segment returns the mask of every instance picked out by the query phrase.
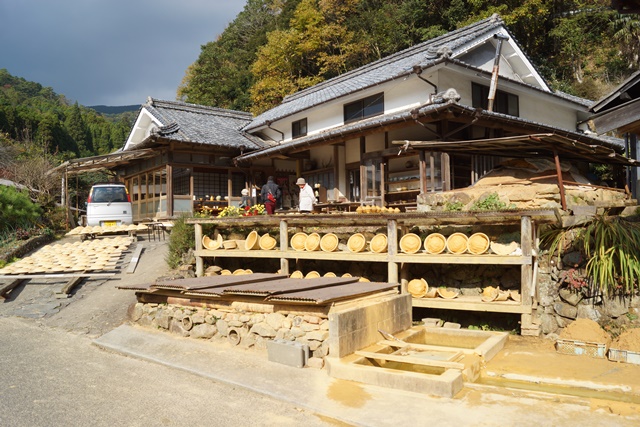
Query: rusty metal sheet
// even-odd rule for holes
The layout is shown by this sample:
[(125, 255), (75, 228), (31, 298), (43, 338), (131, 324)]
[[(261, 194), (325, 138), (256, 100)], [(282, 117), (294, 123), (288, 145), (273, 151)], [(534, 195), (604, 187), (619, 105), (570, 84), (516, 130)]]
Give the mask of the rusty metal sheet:
[(316, 289), (285, 293), (277, 295), (273, 295), (266, 298), (265, 301), (272, 302), (283, 302), (299, 304), (310, 304), (321, 305), (341, 300), (352, 299), (395, 288), (399, 286), (398, 284), (378, 282), (357, 282), (340, 285)]
[(272, 295), (280, 294), (293, 291), (306, 290), (310, 291), (317, 290), (328, 287), (338, 286), (359, 281), (357, 277), (318, 277), (320, 278), (298, 279), (285, 278), (280, 280), (275, 280), (256, 283), (234, 285), (227, 287), (223, 290), (223, 295), (242, 295), (261, 296), (265, 297)]
[(152, 292), (155, 290), (150, 287), (153, 284), (142, 284), (140, 285), (136, 285), (120, 286), (116, 286), (116, 289), (126, 290), (147, 291)]
[(237, 284), (258, 282), (265, 281), (270, 281), (288, 277), (283, 274), (261, 273), (252, 273), (254, 274), (234, 275), (229, 275), (209, 276), (193, 278), (168, 280), (155, 283), (150, 287), (159, 289), (180, 290), (191, 290), (213, 288)]

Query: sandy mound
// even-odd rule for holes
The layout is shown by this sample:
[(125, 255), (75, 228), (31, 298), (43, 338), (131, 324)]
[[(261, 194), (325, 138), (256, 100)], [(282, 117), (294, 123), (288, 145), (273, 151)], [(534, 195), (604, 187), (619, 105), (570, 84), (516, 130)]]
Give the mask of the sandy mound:
[(611, 339), (608, 333), (601, 328), (599, 324), (592, 320), (588, 319), (577, 319), (566, 327), (561, 333), (559, 338), (570, 340), (582, 341), (601, 344), (610, 344)]
[(611, 348), (636, 352), (640, 352), (640, 328), (634, 328), (624, 332), (611, 344)]

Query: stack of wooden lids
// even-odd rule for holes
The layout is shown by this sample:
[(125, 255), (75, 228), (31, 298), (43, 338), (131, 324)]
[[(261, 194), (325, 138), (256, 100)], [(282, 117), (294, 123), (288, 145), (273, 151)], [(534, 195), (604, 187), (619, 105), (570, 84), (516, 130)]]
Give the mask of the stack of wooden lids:
[(305, 243), (308, 237), (306, 233), (302, 232), (298, 232), (293, 235), (290, 242), (292, 248), (297, 251), (304, 251), (305, 249)]
[(265, 234), (259, 238), (259, 245), (261, 249), (265, 250), (269, 250), (274, 249), (277, 243), (276, 239), (271, 236), (269, 234)]
[(306, 239), (304, 244), (306, 251), (316, 251), (320, 250), (320, 242), (321, 238), (319, 234), (314, 232), (308, 235)]
[(428, 284), (424, 278), (414, 279), (408, 282), (407, 291), (415, 298), (421, 298), (425, 296), (429, 288)]
[(443, 234), (437, 233), (430, 233), (425, 239), (424, 244), (424, 248), (427, 253), (432, 254), (438, 254), (442, 253), (445, 249), (447, 240)]
[(365, 249), (366, 245), (366, 239), (362, 233), (356, 233), (351, 235), (347, 242), (347, 246), (350, 252), (361, 252)]
[(488, 251), (491, 242), (489, 238), (486, 234), (478, 232), (473, 234), (468, 238), (467, 247), (468, 251), (473, 254), (478, 255), (483, 254)]
[(222, 247), (223, 241), (222, 235), (218, 234), (217, 238), (214, 240), (205, 235), (202, 239), (202, 244), (205, 249), (214, 250), (218, 249)]
[(252, 230), (247, 236), (245, 243), (245, 249), (248, 250), (254, 250), (259, 248), (259, 236), (257, 232), (258, 231)]
[(417, 253), (420, 249), (422, 245), (422, 241), (420, 237), (416, 234), (412, 233), (406, 233), (400, 240), (400, 248), (403, 253), (412, 254)]
[(388, 244), (387, 237), (385, 234), (379, 233), (374, 236), (370, 242), (370, 248), (372, 252), (377, 253), (383, 253), (387, 252)]
[(450, 235), (447, 239), (446, 247), (449, 252), (453, 254), (462, 254), (467, 251), (468, 241), (468, 237), (463, 233), (457, 232)]
[(339, 241), (338, 237), (333, 233), (328, 233), (323, 235), (320, 241), (320, 246), (323, 251), (328, 252), (332, 252), (338, 250)]

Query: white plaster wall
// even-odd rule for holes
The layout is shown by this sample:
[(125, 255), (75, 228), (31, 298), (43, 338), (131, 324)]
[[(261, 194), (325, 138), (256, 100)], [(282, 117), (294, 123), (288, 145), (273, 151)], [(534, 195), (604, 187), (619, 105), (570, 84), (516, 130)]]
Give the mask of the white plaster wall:
[(378, 134), (368, 135), (365, 139), (365, 150), (367, 153), (371, 152), (380, 151), (385, 149), (385, 133), (376, 133)]
[(349, 163), (360, 162), (360, 139), (351, 139), (345, 142), (345, 162)]
[(294, 160), (275, 159), (274, 158), (273, 163), (274, 168), (278, 171), (287, 171), (292, 173), (295, 174), (296, 170), (296, 161)]
[(316, 169), (323, 169), (328, 167), (332, 167), (335, 163), (335, 159), (333, 159), (333, 146), (329, 145), (319, 147), (310, 149), (310, 159), (316, 162)]

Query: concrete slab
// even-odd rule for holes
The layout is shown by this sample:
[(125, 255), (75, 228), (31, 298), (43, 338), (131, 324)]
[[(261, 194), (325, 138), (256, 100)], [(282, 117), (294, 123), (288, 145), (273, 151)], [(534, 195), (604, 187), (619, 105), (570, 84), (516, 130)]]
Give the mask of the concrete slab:
[(197, 340), (134, 326), (122, 325), (92, 342), (106, 350), (175, 368), (217, 381), (241, 387), (288, 402), (295, 406), (313, 411), (320, 415), (355, 426), (396, 426), (402, 424), (415, 426), (506, 425), (531, 426), (550, 425), (559, 426), (579, 424), (584, 427), (605, 425), (636, 426), (640, 423), (640, 413), (619, 415), (618, 408), (610, 407), (595, 411), (590, 400), (568, 397), (561, 398), (545, 393), (523, 392), (479, 385), (473, 389), (465, 388), (453, 398), (434, 398), (424, 394), (422, 390), (406, 391), (347, 381), (330, 377), (325, 370), (310, 368), (299, 369), (268, 361), (266, 351), (236, 348), (225, 341)]

